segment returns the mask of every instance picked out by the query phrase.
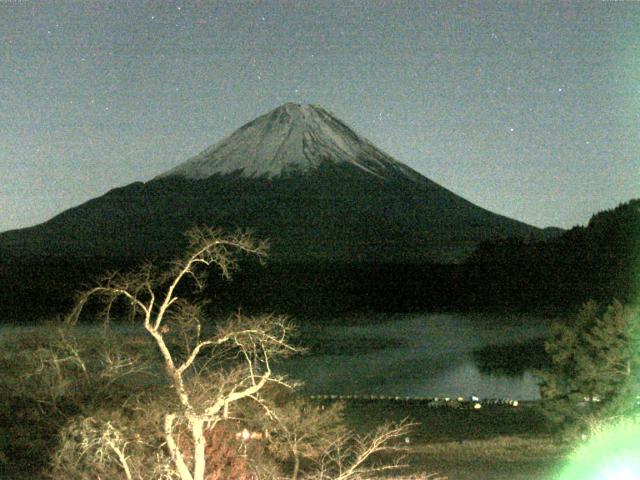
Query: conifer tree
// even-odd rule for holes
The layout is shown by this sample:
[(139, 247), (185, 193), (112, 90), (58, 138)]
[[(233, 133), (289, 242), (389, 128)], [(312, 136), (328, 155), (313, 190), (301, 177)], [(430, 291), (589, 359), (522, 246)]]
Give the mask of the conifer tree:
[(569, 436), (586, 434), (594, 423), (634, 413), (640, 393), (640, 322), (638, 309), (626, 307), (616, 300), (604, 309), (594, 301), (586, 302), (571, 322), (554, 324), (551, 337), (544, 346), (551, 361), (550, 366), (539, 373), (544, 414), (559, 431)]

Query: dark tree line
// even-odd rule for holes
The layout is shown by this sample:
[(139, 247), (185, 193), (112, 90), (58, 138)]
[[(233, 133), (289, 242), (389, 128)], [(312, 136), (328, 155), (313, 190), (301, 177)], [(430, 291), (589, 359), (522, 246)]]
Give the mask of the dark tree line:
[(548, 312), (553, 314), (575, 312), (585, 301), (592, 300), (607, 304), (614, 298), (624, 303), (632, 303), (634, 293), (639, 292), (640, 266), (640, 200), (632, 200), (613, 209), (595, 214), (587, 225), (575, 227), (551, 239), (535, 241), (521, 238), (508, 238), (482, 243), (463, 264), (393, 263), (276, 263), (261, 267), (246, 266), (233, 283), (218, 291), (220, 295), (243, 295), (242, 302), (248, 308), (266, 306), (289, 313), (334, 312), (357, 310), (389, 311), (452, 310), (475, 310), (479, 309)]
[(590, 299), (607, 304), (614, 298), (626, 303), (635, 301), (634, 296), (638, 291), (640, 267), (640, 200), (632, 200), (613, 209), (596, 213), (585, 227), (578, 226), (551, 240), (532, 242), (520, 239), (508, 239), (482, 244), (466, 262), (470, 290), (477, 300), (487, 305), (521, 308), (527, 307), (572, 309)]
[[(265, 266), (249, 259), (241, 263), (239, 271), (231, 283), (213, 281), (209, 293), (219, 309), (241, 307), (250, 311), (269, 310), (303, 317), (316, 314), (323, 316), (353, 311), (453, 311), (487, 309), (564, 313), (575, 312), (580, 305), (591, 299), (608, 305), (614, 298), (629, 304), (640, 285), (640, 200), (634, 200), (594, 215), (587, 226), (575, 227), (552, 239), (537, 241), (519, 238), (508, 238), (482, 243), (463, 264), (442, 264), (419, 262), (372, 262), (362, 259), (351, 261), (287, 261), (272, 259)], [(6, 318), (12, 315), (35, 318), (66, 311), (72, 305), (72, 293), (106, 270), (130, 268), (121, 258), (78, 258), (0, 259), (0, 297)]]

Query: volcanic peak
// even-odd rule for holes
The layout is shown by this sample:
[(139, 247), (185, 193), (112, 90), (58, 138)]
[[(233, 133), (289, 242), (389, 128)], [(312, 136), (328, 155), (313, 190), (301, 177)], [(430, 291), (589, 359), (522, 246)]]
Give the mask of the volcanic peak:
[(383, 177), (391, 170), (413, 179), (420, 177), (418, 173), (394, 159), (357, 134), (343, 122), (320, 106), (294, 103), (287, 103), (253, 120), (212, 146), (159, 177), (178, 175), (191, 179), (207, 178), (213, 175), (239, 172), (244, 176), (252, 177), (263, 176), (272, 177), (294, 172), (304, 173), (315, 169), (324, 161), (350, 164), (368, 173)]

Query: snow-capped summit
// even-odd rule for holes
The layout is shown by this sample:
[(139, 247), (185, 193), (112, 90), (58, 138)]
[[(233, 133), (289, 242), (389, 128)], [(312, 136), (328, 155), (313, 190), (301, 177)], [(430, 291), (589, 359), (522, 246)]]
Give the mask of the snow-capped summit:
[(287, 103), (249, 122), (224, 139), (159, 177), (177, 175), (192, 179), (204, 179), (216, 174), (239, 172), (244, 176), (251, 177), (265, 176), (271, 177), (294, 172), (306, 172), (314, 169), (325, 161), (337, 163), (346, 162), (369, 173), (384, 177), (391, 170), (415, 179), (419, 174), (391, 157), (357, 134), (343, 122), (318, 105)]

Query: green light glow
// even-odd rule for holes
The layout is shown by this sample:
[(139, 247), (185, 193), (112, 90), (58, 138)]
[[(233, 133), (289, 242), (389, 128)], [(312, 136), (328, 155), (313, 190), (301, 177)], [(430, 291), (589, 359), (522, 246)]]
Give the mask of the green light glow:
[(559, 476), (557, 480), (640, 480), (640, 415), (632, 419), (626, 419), (602, 428), (598, 429), (592, 439), (577, 449), (571, 457), (569, 463)]

